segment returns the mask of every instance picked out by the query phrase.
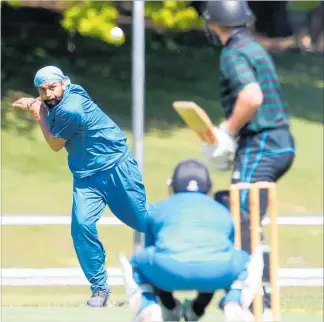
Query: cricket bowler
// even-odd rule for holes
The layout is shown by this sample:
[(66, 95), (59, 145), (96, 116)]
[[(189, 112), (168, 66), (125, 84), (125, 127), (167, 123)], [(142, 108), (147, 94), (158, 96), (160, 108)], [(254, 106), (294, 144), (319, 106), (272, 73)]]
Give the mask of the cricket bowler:
[[(234, 227), (232, 217), (228, 209), (208, 195), (211, 191), (212, 185), (208, 169), (204, 164), (196, 160), (184, 160), (176, 166), (170, 184), (172, 195), (168, 198), (152, 206), (151, 214), (145, 235), (145, 248), (133, 256), (129, 262), (125, 257), (121, 256), (120, 261), (123, 273), (125, 289), (131, 306), (135, 314), (134, 321), (146, 322), (151, 321), (179, 321), (182, 317), (187, 321), (198, 321), (203, 315), (216, 290), (226, 290), (226, 294), (220, 303), (220, 307), (224, 312), (226, 321), (245, 321), (246, 314), (250, 314), (248, 308), (258, 290), (260, 290), (262, 280), (263, 264), (262, 248), (258, 249), (252, 259), (246, 251), (234, 249)], [(196, 298), (183, 304), (172, 294), (176, 291), (198, 291)]]
[[(220, 97), (226, 120), (216, 129), (215, 133), (218, 137), (218, 145), (205, 144), (202, 151), (203, 155), (217, 167), (222, 168), (230, 168), (231, 157), (234, 156), (234, 169), (232, 175), (232, 183), (243, 182), (248, 182), (252, 183), (261, 181), (276, 182), (291, 168), (295, 155), (294, 140), (290, 130), (289, 116), (276, 69), (270, 56), (264, 48), (249, 35), (248, 28), (252, 18), (252, 14), (246, 1), (208, 1), (203, 14), (206, 24), (208, 35), (213, 44), (222, 46), (220, 58)], [(250, 253), (249, 210), (248, 193), (246, 189), (241, 194), (242, 247)], [(269, 271), (269, 250), (262, 237), (264, 244), (264, 290), (265, 308), (269, 308), (270, 304)], [(262, 189), (260, 197), (260, 208), (261, 219), (265, 215), (267, 207), (267, 191)], [(229, 191), (219, 191), (215, 196), (216, 200), (229, 207)]]
[(54, 66), (47, 66), (37, 72), (34, 79), (34, 84), (39, 93), (39, 98), (22, 98), (13, 103), (14, 108), (28, 109), (38, 122), (45, 140), (53, 151), (60, 151), (64, 146), (68, 154), (68, 165), (73, 176), (73, 199), (71, 233), (76, 253), (82, 269), (91, 286), (92, 296), (87, 303), (90, 307), (105, 307), (111, 290), (107, 283), (107, 275), (105, 263), (105, 250), (98, 237), (96, 223), (103, 214), (104, 208), (108, 205), (110, 209), (119, 219), (132, 228), (141, 232), (146, 231), (146, 220), (149, 206), (146, 200), (146, 192), (137, 163), (128, 146), (126, 136), (118, 126), (106, 115), (81, 86), (71, 83), (70, 79), (58, 68)]

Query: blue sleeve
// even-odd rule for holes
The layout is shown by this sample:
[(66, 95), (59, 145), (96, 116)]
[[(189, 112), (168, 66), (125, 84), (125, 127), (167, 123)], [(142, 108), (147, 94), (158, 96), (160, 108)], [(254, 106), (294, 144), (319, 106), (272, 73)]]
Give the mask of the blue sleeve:
[(145, 243), (145, 248), (152, 246), (156, 245), (155, 244), (155, 241), (154, 236), (151, 230), (149, 229), (145, 234), (145, 240), (144, 245)]
[(76, 133), (77, 133), (81, 125), (84, 113), (82, 107), (80, 100), (77, 99), (73, 100), (69, 99), (65, 104), (64, 102), (62, 106), (58, 107), (55, 116), (54, 124), (52, 125), (51, 130), (52, 135), (58, 138), (62, 138), (68, 140)]
[(155, 212), (152, 208), (150, 212), (150, 217), (148, 217), (148, 220), (147, 229), (145, 233), (144, 241), (144, 245), (145, 249), (147, 247), (154, 246), (155, 244), (155, 237), (153, 232), (152, 215), (153, 217)]

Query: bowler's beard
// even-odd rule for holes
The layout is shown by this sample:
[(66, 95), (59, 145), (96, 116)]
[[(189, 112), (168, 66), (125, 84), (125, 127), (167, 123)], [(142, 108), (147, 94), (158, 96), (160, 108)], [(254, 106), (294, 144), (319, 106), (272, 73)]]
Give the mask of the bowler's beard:
[(62, 99), (52, 99), (48, 100), (44, 100), (44, 102), (49, 108), (53, 108), (59, 104), (61, 100)]

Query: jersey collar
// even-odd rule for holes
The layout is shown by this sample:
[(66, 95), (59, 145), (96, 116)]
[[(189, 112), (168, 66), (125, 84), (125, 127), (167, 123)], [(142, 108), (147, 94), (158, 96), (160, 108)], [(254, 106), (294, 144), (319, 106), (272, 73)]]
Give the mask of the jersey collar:
[(245, 40), (249, 38), (250, 37), (248, 31), (249, 30), (245, 27), (240, 27), (233, 29), (229, 38), (225, 44), (224, 47), (229, 47), (234, 45), (243, 40)]

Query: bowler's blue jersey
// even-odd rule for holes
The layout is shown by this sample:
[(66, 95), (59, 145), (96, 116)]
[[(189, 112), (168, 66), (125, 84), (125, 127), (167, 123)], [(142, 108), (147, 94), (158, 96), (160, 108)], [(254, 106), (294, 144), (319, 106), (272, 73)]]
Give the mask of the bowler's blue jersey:
[(128, 150), (127, 140), (125, 135), (117, 125), (93, 102), (85, 90), (80, 85), (70, 84), (66, 89), (62, 101), (54, 108), (48, 109), (47, 122), (50, 128), (52, 135), (58, 138), (62, 138), (66, 140), (65, 147), (68, 153), (68, 161), (69, 167), (73, 175), (78, 178), (82, 178), (113, 167)]
[(195, 262), (219, 260), (221, 253), (225, 253), (233, 248), (234, 240), (234, 226), (232, 217), (229, 211), (222, 205), (210, 197), (200, 193), (192, 192), (176, 193), (169, 198), (156, 204), (152, 209), (149, 219), (149, 230), (146, 234), (146, 246), (155, 246), (157, 252), (164, 252), (169, 254), (178, 261), (190, 261)]

